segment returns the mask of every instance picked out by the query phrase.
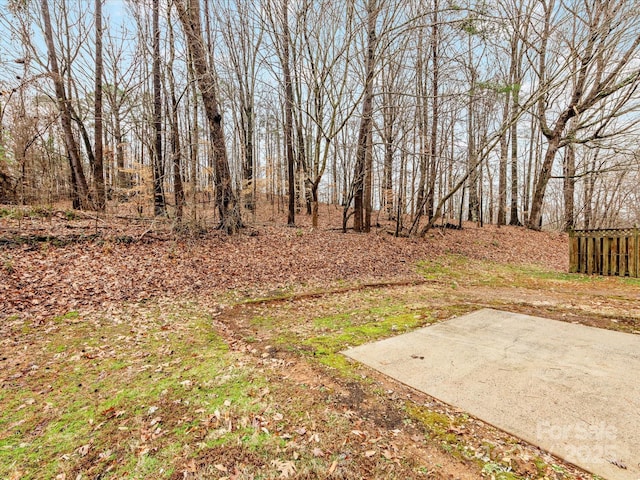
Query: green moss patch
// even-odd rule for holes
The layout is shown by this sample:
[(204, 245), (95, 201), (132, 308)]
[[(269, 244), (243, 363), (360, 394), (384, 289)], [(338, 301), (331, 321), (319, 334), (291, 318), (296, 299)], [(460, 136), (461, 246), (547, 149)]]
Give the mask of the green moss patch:
[[(167, 478), (173, 474), (175, 460), (185, 454), (194, 454), (210, 440), (205, 432), (215, 430), (215, 440), (236, 442), (255, 433), (256, 429), (249, 418), (265, 407), (258, 392), (265, 388), (266, 380), (251, 368), (239, 362), (212, 326), (211, 319), (196, 310), (182, 306), (168, 315), (165, 308), (121, 315), (116, 318), (83, 318), (76, 312), (52, 319), (48, 334), (37, 340), (44, 347), (30, 352), (28, 361), (16, 363), (0, 393), (3, 410), (0, 416), (0, 478), (54, 478), (58, 475), (75, 478), (80, 474), (92, 478)], [(32, 332), (34, 343), (38, 333)]]

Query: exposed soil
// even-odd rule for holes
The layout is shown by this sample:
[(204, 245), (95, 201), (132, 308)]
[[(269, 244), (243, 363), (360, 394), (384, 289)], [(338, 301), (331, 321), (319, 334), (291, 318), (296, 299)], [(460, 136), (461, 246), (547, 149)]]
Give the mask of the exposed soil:
[[(394, 238), (384, 224), (369, 235), (338, 232), (339, 211), (327, 208), (320, 229), (310, 229), (307, 218), (301, 215), (299, 228), (283, 227), (281, 218), (264, 211), (258, 222), (235, 238), (209, 232), (196, 239), (171, 233), (170, 226), (95, 219), (68, 220), (63, 215), (25, 220), (0, 219), (0, 331), (4, 361), (24, 347), (18, 338), (7, 338), (11, 323), (28, 321), (37, 328), (54, 317), (76, 310), (82, 315), (118, 310), (121, 305), (158, 299), (191, 299), (213, 315), (215, 328), (234, 352), (265, 372), (276, 386), (270, 395), (282, 405), (293, 400), (300, 412), (324, 410), (326, 417), (347, 417), (352, 425), (351, 435), (340, 436), (323, 417), (308, 418), (324, 442), (313, 452), (319, 458), (340, 452), (341, 459), (326, 470), (327, 478), (409, 478), (472, 479), (492, 475), (481, 471), (479, 464), (447, 450), (436, 437), (430, 441), (428, 428), (407, 420), (407, 404), (424, 407), (453, 419), (464, 419), (463, 426), (446, 431), (479, 455), (507, 465), (521, 478), (590, 478), (587, 474), (527, 444), (467, 415), (362, 366), (359, 370), (363, 381), (346, 379), (306, 357), (302, 350), (291, 351), (273, 346), (274, 330), (251, 322), (257, 315), (299, 315), (301, 332), (308, 317), (322, 315), (329, 302), (345, 310), (358, 306), (362, 291), (381, 292), (388, 296), (428, 305), (437, 321), (485, 306), (636, 333), (640, 332), (640, 293), (637, 286), (604, 279), (599, 282), (540, 283), (511, 285), (508, 277), (499, 285), (482, 285), (471, 278), (450, 282), (446, 279), (426, 280), (416, 269), (418, 262), (455, 254), (500, 265), (527, 265), (561, 273), (567, 270), (567, 238), (564, 234), (528, 231), (523, 228), (467, 225), (463, 230), (435, 229), (424, 238)], [(263, 457), (239, 444), (204, 450), (196, 457), (179, 459), (174, 479), (209, 478), (250, 479), (251, 466), (264, 461)], [(282, 477), (319, 478), (308, 473), (288, 470), (288, 464), (275, 464)], [(314, 446), (308, 435), (302, 433), (285, 447), (294, 456), (298, 445)], [(433, 466), (416, 477), (416, 464)], [(182, 414), (176, 406), (174, 419), (165, 416), (168, 426)], [(547, 463), (542, 471), (534, 461), (537, 457)], [(123, 433), (114, 430), (114, 441)]]

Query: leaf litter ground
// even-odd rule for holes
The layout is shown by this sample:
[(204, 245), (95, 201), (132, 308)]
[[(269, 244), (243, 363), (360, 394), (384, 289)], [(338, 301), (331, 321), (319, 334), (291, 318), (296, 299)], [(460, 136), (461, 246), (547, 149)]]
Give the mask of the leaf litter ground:
[(585, 474), (467, 415), (349, 362), (336, 353), (341, 349), (446, 319), (487, 305), (638, 334), (638, 282), (566, 275), (566, 237), (558, 234), (528, 232), (523, 229), (467, 226), (463, 231), (435, 230), (424, 240), (392, 238), (382, 229), (370, 235), (341, 234), (325, 225), (319, 229), (281, 227), (266, 221), (234, 239), (212, 234), (196, 240), (173, 236), (162, 230), (122, 225), (85, 240), (96, 223), (31, 220), (40, 237), (59, 238), (72, 225), (74, 241), (15, 242), (16, 236), (34, 236), (23, 220), (19, 227), (2, 218), (7, 245), (2, 249), (2, 297), (0, 399), (0, 478), (14, 478), (590, 478)]

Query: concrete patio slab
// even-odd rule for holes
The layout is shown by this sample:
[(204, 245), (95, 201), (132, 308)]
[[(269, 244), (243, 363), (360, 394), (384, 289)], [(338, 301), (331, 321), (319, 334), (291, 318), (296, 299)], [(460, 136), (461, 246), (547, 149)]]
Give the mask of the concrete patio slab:
[(344, 351), (345, 355), (483, 420), (588, 471), (610, 480), (640, 480), (640, 336), (490, 309), (483, 310), (395, 337)]

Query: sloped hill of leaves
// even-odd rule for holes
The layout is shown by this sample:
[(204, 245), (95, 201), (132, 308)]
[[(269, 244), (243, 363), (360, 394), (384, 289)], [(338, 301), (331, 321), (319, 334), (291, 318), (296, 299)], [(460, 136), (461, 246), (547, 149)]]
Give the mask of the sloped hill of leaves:
[(467, 257), (506, 263), (538, 265), (561, 271), (567, 269), (567, 240), (564, 234), (530, 231), (523, 228), (467, 225), (461, 230), (433, 229), (425, 239), (392, 237), (384, 226), (369, 234), (343, 233), (333, 227), (339, 223), (336, 213), (323, 217), (324, 224), (318, 229), (310, 229), (308, 217), (298, 216), (298, 228), (286, 227), (280, 219), (253, 224), (240, 235), (229, 237), (214, 231), (198, 236), (173, 234), (161, 225), (111, 220), (108, 225), (103, 221), (88, 219), (70, 219), (62, 215), (19, 222), (5, 217), (0, 220), (0, 237), (6, 240), (0, 248), (0, 318), (16, 315), (30, 317), (36, 320), (76, 310), (88, 311), (126, 301), (138, 301), (150, 298), (172, 296), (188, 297), (225, 292), (238, 296), (276, 296), (287, 292), (312, 291), (317, 288), (373, 282), (422, 281), (416, 267), (418, 262), (445, 254), (459, 254)]

